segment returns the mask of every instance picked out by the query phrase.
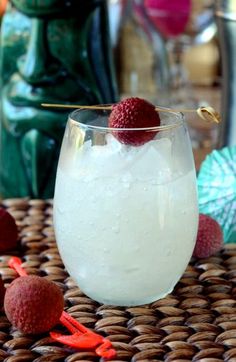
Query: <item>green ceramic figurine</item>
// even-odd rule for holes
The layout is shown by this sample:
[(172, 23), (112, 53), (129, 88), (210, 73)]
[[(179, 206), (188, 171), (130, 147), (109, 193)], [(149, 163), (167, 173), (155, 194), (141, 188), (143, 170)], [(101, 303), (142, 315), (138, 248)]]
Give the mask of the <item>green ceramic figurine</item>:
[(48, 198), (53, 197), (56, 167), (68, 111), (56, 109), (43, 109), (40, 103), (86, 104), (110, 103), (116, 101), (116, 91), (109, 39), (106, 0), (12, 0), (4, 17), (1, 28), (1, 117), (0, 140), (0, 196), (5, 198), (29, 196), (33, 198)]

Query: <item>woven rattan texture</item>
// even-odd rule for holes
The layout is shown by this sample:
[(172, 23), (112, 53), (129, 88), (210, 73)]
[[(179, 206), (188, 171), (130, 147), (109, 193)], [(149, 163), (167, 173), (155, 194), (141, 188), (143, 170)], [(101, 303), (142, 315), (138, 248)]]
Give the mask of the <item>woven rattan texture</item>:
[[(0, 272), (6, 286), (18, 275), (6, 265), (10, 255), (18, 255), (22, 257), (28, 274), (35, 274), (44, 276), (56, 282), (63, 290), (65, 301), (65, 308), (71, 315), (90, 328), (109, 338), (113, 343), (117, 351), (116, 361), (168, 361), (182, 362), (191, 361), (205, 362), (236, 361), (236, 245), (228, 245), (218, 255), (204, 260), (192, 261), (172, 294), (161, 300), (146, 306), (126, 308), (120, 308), (98, 304), (84, 295), (68, 276), (57, 250), (52, 223), (52, 205), (51, 201), (21, 199), (14, 199), (0, 201), (0, 206), (5, 207), (16, 219), (20, 234), (20, 242), (19, 249), (8, 255), (0, 255)], [(52, 341), (48, 334), (37, 336), (27, 336), (14, 329), (8, 321), (3, 311), (0, 313), (0, 361), (14, 362), (23, 361), (64, 361), (68, 362), (81, 361), (100, 361), (93, 352), (73, 350)]]

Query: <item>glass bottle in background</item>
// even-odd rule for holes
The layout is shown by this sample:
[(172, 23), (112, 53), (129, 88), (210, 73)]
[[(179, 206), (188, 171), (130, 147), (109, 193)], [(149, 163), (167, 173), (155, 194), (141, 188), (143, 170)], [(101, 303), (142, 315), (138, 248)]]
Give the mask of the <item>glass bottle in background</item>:
[(110, 34), (111, 44), (112, 48), (115, 49), (117, 45), (118, 41), (120, 25), (122, 21), (123, 18), (126, 5), (126, 0), (107, 0), (108, 10), (108, 17)]
[(230, 146), (236, 146), (236, 66), (235, 68), (236, 60), (236, 0), (217, 0), (215, 5), (216, 7), (216, 19), (220, 49), (222, 65), (222, 116), (223, 120), (221, 127), (219, 138), (219, 147)]
[(138, 96), (143, 97), (153, 102), (161, 105), (165, 105), (169, 104), (169, 94), (170, 78), (168, 56), (163, 37), (153, 26), (148, 18), (143, 4), (143, 0), (128, 0), (125, 2), (124, 15), (120, 26), (118, 42), (115, 51), (115, 57), (117, 68), (117, 76), (120, 96)]

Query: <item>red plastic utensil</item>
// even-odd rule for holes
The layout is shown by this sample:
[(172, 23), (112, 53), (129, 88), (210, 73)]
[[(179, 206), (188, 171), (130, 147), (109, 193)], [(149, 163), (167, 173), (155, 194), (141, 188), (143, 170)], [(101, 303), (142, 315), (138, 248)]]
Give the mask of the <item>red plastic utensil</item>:
[[(101, 357), (107, 360), (116, 357), (116, 351), (112, 348), (112, 344), (109, 340), (98, 334), (93, 332), (84, 326), (64, 311), (63, 312), (60, 318), (60, 322), (72, 333), (67, 335), (56, 332), (50, 332), (50, 336), (55, 340), (60, 343), (65, 344), (74, 348), (85, 350), (95, 350), (96, 354)], [(23, 268), (21, 259), (17, 257), (11, 257), (8, 262), (9, 267), (15, 270), (21, 276), (27, 276), (26, 272)]]
[(20, 258), (16, 257), (11, 257), (8, 262), (8, 266), (12, 269), (14, 269), (19, 275), (20, 276), (27, 276), (27, 273), (24, 268), (23, 270), (22, 263), (22, 262)]
[(84, 349), (88, 350), (95, 349), (95, 352), (101, 357), (108, 359), (112, 358), (116, 356), (116, 351), (112, 347), (111, 342), (107, 339), (95, 333), (83, 326), (83, 325), (73, 318), (67, 313), (63, 312), (60, 320), (63, 325), (73, 334), (69, 335), (63, 335), (59, 333), (55, 332), (51, 332), (50, 336), (57, 341), (75, 348)]

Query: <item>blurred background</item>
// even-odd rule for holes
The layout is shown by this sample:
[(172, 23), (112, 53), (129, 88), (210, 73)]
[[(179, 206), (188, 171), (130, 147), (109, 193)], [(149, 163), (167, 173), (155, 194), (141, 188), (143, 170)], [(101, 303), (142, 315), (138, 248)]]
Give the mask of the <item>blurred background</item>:
[[(220, 111), (221, 75), (219, 44), (214, 13), (214, 0), (107, 0), (109, 25), (119, 97), (136, 96), (144, 97), (157, 105), (170, 106), (180, 109), (211, 105)], [(194, 114), (188, 114), (188, 121), (190, 133), (196, 160), (197, 168), (208, 153), (217, 146), (219, 135), (219, 126), (202, 121)], [(0, 16), (2, 17), (7, 5), (7, 0), (0, 0)]]
[[(221, 76), (221, 66), (218, 35), (214, 11), (214, 0), (108, 0), (110, 30), (120, 97), (133, 96), (139, 96), (148, 99), (155, 104), (174, 107), (178, 109), (193, 108), (210, 105), (220, 112)], [(211, 150), (217, 146), (219, 134), (219, 127), (213, 124), (203, 122), (195, 115), (188, 114), (188, 121), (197, 167)]]

